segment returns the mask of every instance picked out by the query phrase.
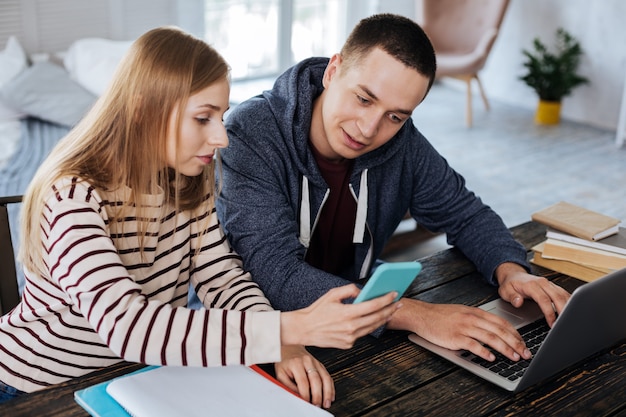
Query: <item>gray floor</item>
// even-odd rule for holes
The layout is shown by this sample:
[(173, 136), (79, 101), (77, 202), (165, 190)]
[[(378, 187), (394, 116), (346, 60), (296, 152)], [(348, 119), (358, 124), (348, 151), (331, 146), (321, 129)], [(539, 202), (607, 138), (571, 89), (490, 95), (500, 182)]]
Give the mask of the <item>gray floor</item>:
[(436, 84), (427, 98), (416, 110), (414, 116), (417, 126), (452, 166), (466, 178), (468, 187), (474, 191), (501, 216), (509, 227), (529, 220), (533, 212), (562, 200), (626, 220), (626, 148), (618, 149), (614, 143), (615, 132), (600, 129), (564, 120), (557, 126), (538, 126), (533, 123), (534, 112), (490, 100), (491, 109), (486, 111), (478, 96), (474, 101), (474, 123), (472, 128), (465, 127), (465, 94), (445, 84)]
[[(556, 126), (539, 126), (534, 124), (533, 111), (490, 100), (491, 109), (487, 112), (477, 93), (473, 102), (474, 122), (471, 128), (465, 126), (465, 93), (447, 84), (436, 84), (426, 99), (415, 111), (414, 118), (419, 129), (458, 172), (466, 178), (468, 186), (499, 214), (509, 227), (529, 221), (533, 212), (562, 200), (626, 220), (626, 147), (619, 149), (614, 144), (615, 132), (600, 129), (565, 120)], [(448, 247), (443, 235), (409, 248), (386, 259), (399, 261), (419, 258)]]

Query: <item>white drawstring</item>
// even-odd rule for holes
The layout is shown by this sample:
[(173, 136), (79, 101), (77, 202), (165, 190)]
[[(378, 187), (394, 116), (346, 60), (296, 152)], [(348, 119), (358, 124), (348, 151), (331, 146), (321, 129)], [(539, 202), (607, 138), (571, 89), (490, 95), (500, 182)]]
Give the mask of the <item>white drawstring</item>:
[[(367, 168), (361, 173), (359, 196), (357, 200), (357, 210), (353, 235), (353, 243), (363, 243), (365, 234), (368, 206), (368, 201)], [(311, 235), (310, 208), (309, 186), (307, 177), (303, 175), (302, 182), (302, 190), (300, 214), (300, 233), (299, 240), (304, 247), (308, 248), (310, 243)]]
[(357, 203), (357, 211), (353, 239), (353, 243), (363, 243), (365, 233), (368, 205), (368, 201), (367, 168), (361, 173), (359, 195)]
[(302, 195), (301, 199), (300, 220), (300, 235), (299, 239), (301, 243), (305, 248), (309, 247), (311, 237), (310, 222), (310, 205), (309, 192), (308, 179), (303, 174), (302, 185)]

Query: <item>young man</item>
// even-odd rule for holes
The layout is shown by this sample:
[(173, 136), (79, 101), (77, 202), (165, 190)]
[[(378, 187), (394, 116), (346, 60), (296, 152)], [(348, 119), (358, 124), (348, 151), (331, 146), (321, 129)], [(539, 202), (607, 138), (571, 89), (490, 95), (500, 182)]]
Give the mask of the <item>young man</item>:
[[(436, 67), (434, 50), (424, 31), (410, 19), (383, 13), (362, 20), (352, 32), (340, 53), (328, 59), (312, 58), (299, 63), (279, 77), (272, 89), (237, 106), (227, 120), (230, 146), (223, 150), (223, 187), (217, 210), (236, 251), (243, 257), (245, 265), (277, 310), (293, 310), (310, 304), (329, 289), (366, 278), (389, 237), (408, 210), (416, 221), (431, 230), (447, 232), (449, 243), (459, 247), (491, 284), (498, 285), (501, 297), (519, 307), (527, 297), (538, 301), (550, 325), (564, 306), (570, 294), (547, 280), (529, 274), (525, 249), (513, 239), (500, 217), (465, 187), (464, 179), (454, 171), (412, 124), (411, 113), (421, 103), (433, 83)], [(513, 360), (531, 357), (517, 331), (505, 321), (479, 309), (460, 305), (437, 305), (404, 298), (404, 307), (393, 316), (387, 327), (412, 331), (439, 345), (455, 349), (466, 349), (486, 359), (494, 359), (484, 342)]]

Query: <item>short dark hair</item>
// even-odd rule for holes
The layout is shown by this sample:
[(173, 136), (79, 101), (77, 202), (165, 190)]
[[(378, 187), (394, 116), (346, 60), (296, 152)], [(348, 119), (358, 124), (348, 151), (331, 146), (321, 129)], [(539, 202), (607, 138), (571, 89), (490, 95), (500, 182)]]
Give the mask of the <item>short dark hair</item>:
[(387, 13), (373, 15), (363, 19), (352, 30), (341, 50), (341, 54), (344, 64), (352, 65), (374, 48), (378, 47), (408, 67), (414, 69), (429, 79), (429, 90), (435, 80), (436, 62), (435, 52), (430, 40), (422, 28), (414, 21), (404, 16)]

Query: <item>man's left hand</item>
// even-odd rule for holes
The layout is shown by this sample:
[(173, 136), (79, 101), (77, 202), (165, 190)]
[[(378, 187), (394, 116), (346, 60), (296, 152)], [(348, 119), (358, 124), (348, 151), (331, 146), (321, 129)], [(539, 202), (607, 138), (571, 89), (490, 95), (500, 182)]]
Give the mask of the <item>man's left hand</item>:
[(515, 307), (521, 307), (526, 299), (532, 299), (538, 304), (544, 315), (550, 328), (556, 320), (557, 314), (561, 313), (569, 299), (570, 295), (566, 290), (550, 281), (544, 277), (536, 276), (528, 273), (524, 268), (517, 264), (511, 263), (502, 263), (496, 270), (496, 277), (499, 283), (499, 294), (501, 298), (509, 302)]

